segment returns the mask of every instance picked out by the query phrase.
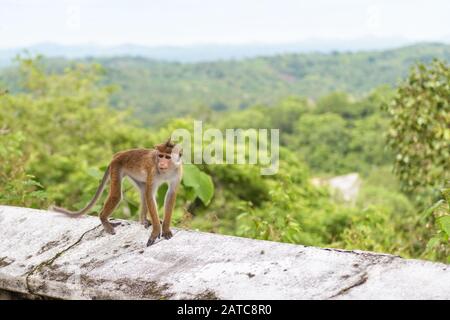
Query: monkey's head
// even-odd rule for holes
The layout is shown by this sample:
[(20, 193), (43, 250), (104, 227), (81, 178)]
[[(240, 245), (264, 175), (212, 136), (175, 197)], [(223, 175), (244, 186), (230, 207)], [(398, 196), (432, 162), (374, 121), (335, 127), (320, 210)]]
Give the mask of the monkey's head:
[(181, 164), (182, 149), (179, 144), (174, 144), (170, 138), (164, 143), (154, 146), (157, 151), (157, 167), (160, 172), (167, 172), (174, 169), (178, 168)]

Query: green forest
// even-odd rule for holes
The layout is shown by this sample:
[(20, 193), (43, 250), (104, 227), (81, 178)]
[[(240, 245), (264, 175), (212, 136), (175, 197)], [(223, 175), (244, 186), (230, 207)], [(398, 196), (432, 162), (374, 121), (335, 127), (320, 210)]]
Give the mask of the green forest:
[[(177, 128), (193, 129), (193, 120), (202, 120), (208, 128), (280, 128), (280, 169), (276, 175), (262, 176), (258, 165), (187, 165), (174, 216), (175, 227), (260, 239), (314, 246), (364, 250), (389, 253), (404, 257), (449, 262), (450, 208), (450, 45), (422, 44), (388, 51), (320, 54), (292, 54), (232, 61), (221, 61), (195, 64), (161, 62), (135, 57), (71, 60), (24, 56), (18, 58), (14, 66), (0, 70), (0, 204), (47, 209), (52, 203), (72, 209), (83, 207), (92, 197), (113, 154), (122, 150), (141, 147), (150, 148), (166, 139)], [(325, 179), (354, 172), (360, 175), (362, 182), (357, 198), (349, 204), (326, 187), (313, 184), (315, 178)], [(139, 196), (130, 183), (125, 181), (123, 201), (113, 217), (138, 220)], [(101, 210), (102, 201), (98, 201), (92, 215)]]
[[(67, 66), (74, 66), (79, 63), (90, 64), (100, 64), (103, 69), (103, 76), (99, 83), (113, 86), (115, 89), (110, 98), (110, 105), (121, 110), (131, 109), (135, 115), (145, 124), (156, 126), (163, 126), (174, 117), (191, 115), (198, 116), (211, 110), (220, 112), (245, 109), (255, 105), (275, 106), (282, 99), (292, 96), (306, 97), (314, 100), (334, 92), (345, 92), (356, 98), (363, 98), (374, 89), (383, 85), (394, 86), (407, 76), (410, 66), (417, 61), (429, 64), (434, 58), (450, 62), (450, 45), (424, 43), (401, 48), (382, 51), (293, 54), (224, 61), (197, 63), (162, 62), (138, 57), (87, 58), (80, 60), (71, 60), (52, 58), (42, 59), (42, 63), (49, 72), (62, 72)], [(15, 92), (22, 89), (17, 68), (13, 66), (0, 72), (0, 84)]]

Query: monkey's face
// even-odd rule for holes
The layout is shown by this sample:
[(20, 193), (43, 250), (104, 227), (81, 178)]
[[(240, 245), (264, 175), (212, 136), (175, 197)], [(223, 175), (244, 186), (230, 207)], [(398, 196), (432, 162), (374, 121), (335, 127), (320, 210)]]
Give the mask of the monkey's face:
[(174, 165), (172, 159), (172, 155), (167, 153), (158, 152), (158, 170), (161, 172), (165, 172), (169, 171), (174, 168)]
[(159, 172), (165, 173), (174, 169), (178, 168), (181, 164), (182, 149), (179, 144), (174, 144), (169, 140), (165, 143), (154, 146), (157, 151), (157, 167)]
[(169, 150), (164, 150), (167, 152), (158, 151), (157, 158), (157, 160), (158, 164), (157, 164), (159, 172), (164, 173), (172, 170), (178, 168), (181, 164), (181, 158), (182, 152), (181, 148), (177, 144), (173, 149)]

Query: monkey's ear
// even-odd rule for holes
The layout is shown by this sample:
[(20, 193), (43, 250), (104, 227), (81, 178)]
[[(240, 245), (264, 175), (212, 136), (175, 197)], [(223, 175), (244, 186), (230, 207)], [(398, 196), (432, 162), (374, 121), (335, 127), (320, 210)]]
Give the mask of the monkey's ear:
[(172, 156), (172, 160), (175, 165), (177, 166), (181, 164), (182, 162), (182, 149), (181, 145), (178, 144), (173, 147), (171, 152)]
[(179, 144), (177, 144), (173, 147), (172, 152), (173, 153), (179, 155), (179, 157), (181, 157), (183, 153), (183, 150), (181, 145)]

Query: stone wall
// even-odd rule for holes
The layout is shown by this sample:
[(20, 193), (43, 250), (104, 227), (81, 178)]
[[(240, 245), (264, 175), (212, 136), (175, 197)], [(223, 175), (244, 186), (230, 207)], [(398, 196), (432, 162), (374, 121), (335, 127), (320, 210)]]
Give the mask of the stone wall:
[(24, 298), (91, 299), (335, 299), (450, 299), (450, 271), (448, 265), (416, 260), (407, 260), (396, 256), (366, 252), (319, 248), (219, 235), (174, 228), (174, 237), (169, 240), (160, 240), (150, 247), (145, 246), (150, 232), (136, 222), (118, 220), (122, 223), (116, 229), (116, 236), (104, 233), (97, 217), (70, 218), (51, 212), (16, 207), (0, 206), (0, 298)]

